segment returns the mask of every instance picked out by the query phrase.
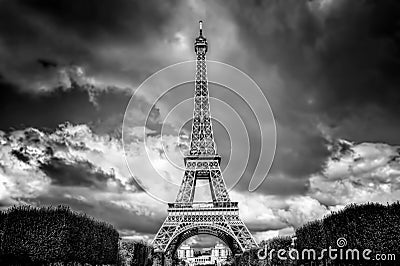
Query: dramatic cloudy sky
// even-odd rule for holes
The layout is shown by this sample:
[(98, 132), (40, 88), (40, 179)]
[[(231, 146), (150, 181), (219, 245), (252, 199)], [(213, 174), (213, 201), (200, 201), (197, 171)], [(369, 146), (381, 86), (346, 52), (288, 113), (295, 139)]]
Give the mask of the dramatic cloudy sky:
[[(65, 204), (115, 225), (123, 235), (131, 238), (151, 240), (166, 216), (166, 205), (147, 195), (134, 176), (137, 172), (146, 173), (146, 169), (127, 169), (121, 138), (123, 116), (132, 93), (151, 74), (171, 64), (194, 59), (193, 40), (197, 33), (197, 21), (205, 20), (205, 32), (210, 44), (208, 58), (235, 66), (249, 75), (257, 82), (272, 108), (276, 120), (277, 144), (275, 159), (268, 177), (256, 191), (251, 193), (247, 190), (251, 173), (257, 162), (257, 152), (250, 155), (250, 162), (243, 177), (231, 192), (232, 199), (239, 201), (242, 218), (259, 241), (273, 236), (291, 234), (295, 228), (352, 202), (391, 202), (400, 199), (400, 4), (397, 0), (231, 1), (139, 1), (128, 0), (108, 1), (38, 1), (0, 0), (0, 205), (3, 209), (16, 204), (52, 205)], [(167, 153), (181, 163), (182, 144), (178, 134), (187, 133), (189, 123), (182, 129), (164, 122), (165, 116), (176, 102), (191, 97), (193, 86), (184, 86), (155, 104), (148, 121), (143, 110), (153, 104), (145, 94), (138, 98), (131, 118), (133, 139), (128, 149), (128, 159), (140, 163), (149, 153), (159, 170), (174, 180), (180, 180), (183, 172), (168, 166)], [(251, 130), (252, 117), (244, 105), (234, 105), (233, 95), (226, 95), (216, 88), (210, 92), (214, 97), (228, 102)], [(239, 143), (229, 143), (227, 130), (215, 123), (216, 139), (220, 153), (224, 156)], [(250, 133), (250, 144), (258, 143), (257, 134)], [(174, 197), (177, 191), (159, 191)], [(147, 150), (142, 148), (143, 137), (147, 144)], [(150, 133), (143, 136), (143, 125)], [(157, 94), (149, 88), (147, 94)], [(161, 127), (165, 131), (161, 140)]]

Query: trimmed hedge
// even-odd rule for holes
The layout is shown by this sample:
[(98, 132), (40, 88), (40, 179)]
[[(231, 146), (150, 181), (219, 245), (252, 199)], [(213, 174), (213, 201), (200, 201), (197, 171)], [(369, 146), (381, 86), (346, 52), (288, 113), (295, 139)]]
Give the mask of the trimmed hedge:
[[(400, 257), (400, 203), (397, 202), (390, 205), (384, 205), (376, 203), (369, 203), (361, 205), (351, 204), (342, 210), (333, 213), (320, 220), (309, 223), (297, 229), (296, 234), (297, 238), (296, 245), (299, 252), (305, 249), (314, 249), (318, 251), (324, 248), (327, 249), (330, 247), (337, 248), (337, 240), (340, 238), (345, 238), (348, 244), (341, 249), (357, 249), (360, 253), (360, 258), (362, 258), (362, 250), (369, 249), (373, 252), (368, 256), (372, 257), (376, 254), (395, 254), (398, 260)], [(335, 262), (340, 263), (339, 258)]]
[(46, 207), (38, 208), (26, 205), (13, 207), (2, 213), (0, 217), (3, 221), (1, 228), (0, 264), (4, 263), (11, 264), (44, 264), (60, 262), (65, 263), (116, 264), (118, 256), (118, 248), (119, 234), (112, 226), (106, 223), (95, 220), (87, 215), (78, 213), (71, 211), (69, 207), (62, 206), (56, 207)]
[(150, 246), (143, 242), (125, 241), (120, 241), (119, 254), (119, 258), (118, 265), (129, 266), (144, 265), (142, 266), (152, 265), (153, 247)]
[[(287, 251), (292, 249), (292, 237), (277, 237), (260, 243), (260, 248), (268, 247), (268, 253), (274, 249), (272, 259), (268, 256), (263, 260), (259, 260), (254, 252), (258, 250), (251, 250), (238, 257), (235, 257), (236, 265), (342, 265), (365, 265), (369, 266), (374, 265), (400, 265), (400, 203), (397, 202), (390, 205), (384, 205), (376, 203), (370, 203), (359, 205), (353, 204), (349, 205), (342, 210), (334, 212), (320, 220), (316, 220), (308, 223), (297, 229), (295, 234), (297, 238), (294, 249), (297, 250), (300, 256), (300, 260), (292, 260), (286, 255), (287, 260), (280, 260), (277, 255), (277, 250), (283, 249)], [(338, 249), (337, 242), (338, 238), (346, 238), (347, 244), (342, 248), (344, 252), (348, 249), (357, 249), (360, 253), (360, 260), (347, 260), (338, 258), (334, 260), (329, 260), (329, 255), (325, 252), (322, 260), (318, 260), (323, 249), (329, 249), (329, 246), (334, 249)], [(362, 259), (362, 251), (368, 249), (373, 252), (367, 255), (371, 258), (377, 254), (395, 254), (396, 261), (366, 261)], [(310, 250), (311, 249), (315, 250), (317, 259), (313, 260), (301, 260), (301, 254), (304, 249)], [(294, 252), (291, 256), (296, 256)], [(334, 253), (340, 255), (340, 252)]]
[[(280, 236), (272, 238), (266, 241), (263, 241), (260, 246), (261, 247), (265, 249), (265, 245), (266, 246), (268, 247), (267, 252), (268, 250), (266, 261), (268, 264), (266, 265), (291, 265), (292, 261), (288, 258), (287, 260), (282, 260), (278, 258), (278, 256), (277, 252), (282, 249), (287, 251), (285, 252), (289, 251), (291, 247), (292, 241), (291, 237), (287, 236)], [(271, 253), (268, 252), (272, 252), (272, 259), (270, 256)], [(271, 251), (274, 249), (274, 252)], [(263, 255), (265, 255), (264, 252)], [(287, 253), (286, 256), (287, 258)]]

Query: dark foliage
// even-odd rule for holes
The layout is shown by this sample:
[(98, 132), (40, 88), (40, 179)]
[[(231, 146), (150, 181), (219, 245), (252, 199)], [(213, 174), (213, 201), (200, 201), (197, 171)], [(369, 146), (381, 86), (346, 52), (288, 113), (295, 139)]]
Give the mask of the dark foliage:
[[(311, 222), (296, 230), (297, 241), (296, 246), (299, 252), (305, 249), (316, 249), (318, 258), (322, 249), (331, 247), (336, 249), (341, 248), (345, 250), (352, 249), (357, 249), (359, 253), (358, 265), (369, 265), (370, 261), (363, 260), (362, 252), (367, 249), (373, 252), (367, 256), (374, 258), (376, 254), (395, 254), (397, 260), (400, 258), (400, 202), (389, 205), (384, 205), (376, 203), (369, 203), (361, 205), (351, 204), (342, 210), (333, 213), (327, 216), (322, 220)], [(340, 264), (354, 262), (351, 255), (347, 261), (344, 254), (341, 260), (340, 257), (329, 263), (335, 263)], [(347, 242), (344, 247), (338, 247), (337, 242), (339, 238), (345, 238)], [(380, 265), (397, 265), (398, 261), (387, 261)], [(329, 262), (326, 254), (325, 259), (315, 261), (322, 262)]]
[(119, 254), (118, 265), (131, 266), (139, 265), (148, 266), (152, 265), (153, 248), (147, 244), (143, 242), (121, 241), (119, 247)]
[[(277, 237), (260, 243), (260, 247), (268, 252), (266, 258), (259, 259), (257, 255), (258, 250), (251, 250), (235, 258), (236, 265), (318, 265), (339, 265), (343, 266), (348, 265), (365, 265), (369, 266), (376, 265), (400, 265), (400, 203), (398, 202), (389, 205), (384, 205), (376, 203), (369, 203), (360, 205), (352, 204), (340, 211), (334, 212), (320, 220), (315, 220), (304, 225), (296, 230), (296, 238), (295, 245), (292, 246), (292, 237)], [(372, 251), (368, 256), (373, 259), (376, 254), (395, 254), (396, 261), (391, 260), (381, 261), (364, 260), (362, 256), (362, 252), (367, 249)], [(344, 254), (349, 249), (357, 249), (360, 253), (359, 260), (352, 259), (352, 254), (347, 261), (345, 255), (340, 259), (340, 249), (342, 249)], [(326, 252), (321, 256), (323, 249), (329, 249), (329, 246), (338, 250), (335, 254), (339, 255), (337, 259), (331, 260)], [(313, 253), (310, 253), (311, 259), (303, 259), (302, 251), (315, 250), (315, 260)], [(287, 252), (283, 255), (288, 259), (282, 260), (278, 258), (277, 251), (282, 249)], [(339, 248), (336, 241), (340, 238), (345, 238), (347, 242), (343, 247)], [(290, 260), (289, 251), (292, 256), (299, 259)], [(264, 257), (264, 251), (259, 254)], [(307, 251), (305, 257), (309, 256)]]
[[(263, 252), (259, 254), (266, 257), (262, 260), (265, 264), (260, 264), (257, 253), (253, 255), (255, 256), (250, 256), (250, 261), (250, 265), (292, 265), (293, 261), (288, 258), (287, 260), (282, 260), (278, 258), (278, 250), (285, 250), (286, 254), (285, 255), (287, 258), (288, 256), (287, 252), (292, 248), (291, 243), (292, 245), (292, 238), (288, 236), (279, 236), (266, 241), (261, 241), (260, 246), (263, 250)], [(249, 254), (252, 255), (252, 249)], [(267, 254), (264, 253), (267, 252)]]
[(37, 208), (25, 205), (23, 206), (13, 207), (1, 213), (0, 218), (1, 227), (0, 264), (26, 264), (77, 263), (83, 264), (88, 263), (93, 265), (98, 264), (116, 264), (118, 255), (118, 246), (119, 234), (112, 226), (104, 222), (101, 222), (82, 214), (71, 211), (68, 207), (61, 206), (57, 207), (47, 207)]

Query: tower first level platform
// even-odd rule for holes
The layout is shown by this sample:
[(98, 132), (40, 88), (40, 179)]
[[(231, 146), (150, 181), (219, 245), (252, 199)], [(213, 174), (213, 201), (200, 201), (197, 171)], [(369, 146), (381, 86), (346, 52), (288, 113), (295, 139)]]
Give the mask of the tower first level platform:
[(168, 216), (160, 229), (154, 242), (154, 246), (156, 250), (165, 252), (169, 249), (174, 252), (185, 240), (195, 235), (206, 234), (215, 236), (222, 240), (231, 250), (235, 254), (243, 252), (257, 246), (252, 236), (239, 216), (238, 202), (221, 202), (215, 201), (213, 202), (177, 203), (169, 203)]

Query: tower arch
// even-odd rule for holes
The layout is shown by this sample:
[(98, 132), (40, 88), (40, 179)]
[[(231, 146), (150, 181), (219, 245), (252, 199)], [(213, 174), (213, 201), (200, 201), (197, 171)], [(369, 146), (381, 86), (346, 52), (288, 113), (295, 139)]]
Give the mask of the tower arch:
[(200, 225), (190, 224), (186, 226), (183, 226), (169, 242), (166, 248), (166, 253), (174, 254), (180, 245), (188, 239), (194, 236), (199, 235), (210, 235), (216, 237), (222, 241), (234, 254), (241, 253), (242, 249), (241, 244), (236, 240), (234, 235), (222, 226), (220, 225)]

